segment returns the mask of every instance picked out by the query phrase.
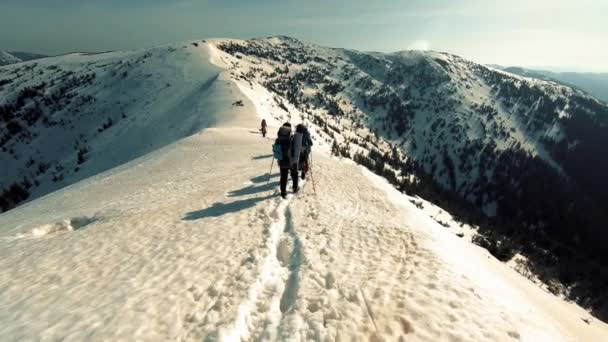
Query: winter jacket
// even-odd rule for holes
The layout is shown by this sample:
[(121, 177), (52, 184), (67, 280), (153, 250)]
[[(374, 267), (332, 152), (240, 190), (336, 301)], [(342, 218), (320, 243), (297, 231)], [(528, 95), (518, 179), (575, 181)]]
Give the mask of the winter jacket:
[(301, 133), (303, 134), (302, 145), (303, 147), (308, 149), (308, 151), (313, 144), (311, 137), (311, 136), (307, 128), (307, 127), (302, 124), (298, 124), (296, 128), (296, 133)]
[(281, 146), (281, 152), (283, 159), (278, 161), (279, 167), (283, 169), (290, 168), (291, 166), (291, 148), (292, 142), (291, 127), (287, 126), (281, 126), (277, 133), (277, 138), (274, 143)]
[(296, 134), (298, 133), (302, 134), (302, 147), (300, 153), (300, 163), (307, 159), (311, 151), (313, 143), (311, 136), (307, 128), (307, 127), (302, 124), (298, 124), (296, 128)]

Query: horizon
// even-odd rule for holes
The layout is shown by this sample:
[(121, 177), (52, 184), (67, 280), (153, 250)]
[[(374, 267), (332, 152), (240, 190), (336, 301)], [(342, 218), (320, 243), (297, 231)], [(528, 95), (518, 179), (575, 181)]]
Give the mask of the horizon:
[[(559, 73), (576, 73), (581, 74), (608, 75), (608, 70), (604, 71), (591, 71), (584, 69), (571, 68), (559, 66), (535, 65), (523, 65), (505, 64), (485, 63), (479, 62), (468, 57), (459, 55), (459, 56), (480, 64), (492, 67), (509, 68), (521, 68), (536, 71)], [(98, 51), (76, 50), (63, 52), (63, 53), (47, 55), (37, 51), (28, 51), (16, 50), (0, 49), (0, 52), (38, 54), (48, 57), (56, 57), (76, 53), (90, 53), (97, 54), (121, 51), (144, 49), (149, 49), (168, 44), (183, 42), (182, 41), (173, 41), (164, 43), (121, 50), (110, 50)], [(244, 38), (224, 37), (207, 37), (196, 39), (184, 40), (184, 42), (200, 40), (219, 39), (238, 39), (247, 40), (280, 37), (282, 36), (329, 48), (341, 49), (344, 47), (332, 46), (325, 46), (301, 39), (283, 35), (276, 35), (276, 36)], [(406, 49), (391, 51), (385, 51), (363, 50), (351, 49), (362, 52), (373, 53), (394, 53), (404, 51), (421, 51), (416, 49)], [(454, 53), (447, 51), (429, 49), (424, 51), (443, 53)]]
[(263, 0), (253, 4), (237, 0), (179, 0), (172, 2), (134, 0), (125, 5), (117, 1), (85, 0), (6, 0), (0, 15), (0, 50), (58, 55), (80, 51), (95, 52), (140, 49), (176, 42), (209, 38), (224, 38), (249, 39), (253, 37), (288, 36), (319, 45), (363, 51), (393, 52), (405, 50), (429, 50), (447, 52), (485, 65), (515, 66), (559, 72), (566, 71), (600, 73), (608, 73), (608, 48), (603, 42), (608, 35), (608, 28), (601, 13), (608, 13), (608, 4), (595, 0), (585, 0), (574, 3), (564, 0), (552, 1), (540, 0), (531, 5), (523, 0), (516, 0), (508, 4), (489, 4), (480, 0), (463, 0), (456, 3), (445, 0), (422, 1), (416, 0), (403, 4), (396, 0), (383, 0), (370, 4), (362, 0), (324, 2), (317, 0), (305, 3), (291, 1)]

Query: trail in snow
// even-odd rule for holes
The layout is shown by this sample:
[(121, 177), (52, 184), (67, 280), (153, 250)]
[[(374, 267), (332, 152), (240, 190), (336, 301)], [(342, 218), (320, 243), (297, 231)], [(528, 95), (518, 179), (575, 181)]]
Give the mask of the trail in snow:
[(239, 305), (238, 311), (235, 321), (220, 332), (220, 339), (225, 340), (237, 340), (243, 338), (271, 338), (278, 323), (277, 318), (281, 316), (278, 300), (284, 286), (283, 278), (287, 275), (280, 262), (279, 250), (282, 228), (285, 223), (284, 213), (288, 202), (280, 202), (273, 205), (275, 209), (266, 209), (266, 213), (272, 221), (267, 224), (264, 230), (265, 240), (262, 255), (253, 258), (253, 263), (262, 258), (257, 267), (257, 275), (250, 286), (247, 297), (243, 303)]
[[(601, 323), (587, 325), (574, 316), (568, 325), (554, 319), (543, 307), (564, 309), (555, 298), (532, 301), (520, 291), (531, 291), (535, 297), (547, 296), (543, 291), (513, 285), (519, 280), (493, 270), (505, 265), (485, 263), (486, 255), (470, 252), (471, 248), (397, 194), (390, 195), (391, 187), (373, 182), (360, 167), (315, 154), (316, 194), (309, 183), (286, 202), (277, 196), (276, 172), (268, 185), (268, 143), (244, 129), (226, 128), (205, 131), (122, 169), (73, 186), (0, 216), (3, 237), (24, 234), (42, 225), (73, 217), (100, 217), (82, 229), (60, 231), (35, 238), (0, 240), (0, 295), (1, 334), (8, 340), (38, 339), (195, 340), (249, 341), (264, 340), (406, 340), (411, 341), (474, 340), (511, 341), (568, 340), (583, 336), (585, 340), (600, 340)], [(240, 170), (228, 174), (224, 170)]]
[[(281, 323), (284, 315), (292, 309), (298, 294), (300, 266), (304, 259), (302, 252), (302, 245), (294, 226), (290, 205), (294, 199), (295, 195), (290, 195), (286, 201), (278, 199), (270, 202), (264, 212), (270, 220), (264, 230), (265, 240), (262, 254), (262, 261), (257, 264), (258, 269), (256, 278), (250, 286), (247, 299), (239, 307), (235, 321), (220, 332), (220, 339), (228, 341), (243, 339), (250, 340), (271, 340), (277, 338), (277, 333), (281, 331)], [(301, 194), (306, 189), (305, 182), (301, 182)]]
[(278, 335), (278, 340), (380, 340), (437, 341), (450, 340), (473, 341), (546, 341), (569, 340), (578, 334), (548, 314), (544, 308), (532, 305), (521, 290), (510, 282), (526, 281), (510, 279), (491, 268), (506, 267), (498, 262), (490, 268), (485, 262), (486, 254), (465, 253), (464, 250), (476, 248), (464, 243), (408, 202), (404, 196), (355, 165), (316, 155), (317, 194), (309, 190), (295, 197), (289, 206), (289, 213), (297, 232), (302, 259), (297, 268), (297, 294), (282, 318)]
[[(293, 306), (296, 300), (299, 286), (300, 268), (304, 261), (303, 248), (302, 243), (297, 234), (296, 229), (294, 226), (291, 210), (288, 206), (286, 213), (286, 224), (282, 241), (282, 257), (283, 265), (288, 267), (289, 275), (281, 298), (280, 305), (281, 312), (284, 314), (288, 312)], [(291, 252), (287, 256), (285, 253), (285, 249), (290, 248)]]
[[(286, 320), (284, 337), (296, 336), (302, 339), (363, 339), (387, 337), (385, 332), (387, 324), (393, 329), (394, 338), (407, 335), (412, 325), (405, 317), (393, 317), (387, 323), (380, 308), (397, 304), (388, 297), (405, 281), (411, 276), (415, 261), (413, 255), (417, 245), (410, 232), (402, 226), (395, 214), (379, 195), (378, 191), (367, 185), (363, 176), (357, 176), (359, 170), (352, 165), (331, 165), (338, 162), (319, 157), (315, 174), (317, 178), (317, 196), (310, 194), (295, 199), (292, 205), (293, 219), (299, 229), (306, 261), (301, 268), (300, 295), (294, 306), (296, 310)], [(394, 309), (394, 314), (402, 310)]]

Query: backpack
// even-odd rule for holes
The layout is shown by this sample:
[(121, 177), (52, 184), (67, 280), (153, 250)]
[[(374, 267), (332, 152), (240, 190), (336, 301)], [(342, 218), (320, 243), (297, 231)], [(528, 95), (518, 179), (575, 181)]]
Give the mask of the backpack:
[(310, 133), (305, 125), (301, 124), (298, 124), (296, 128), (296, 132), (301, 134), (302, 136), (302, 141), (301, 145), (300, 154), (301, 155), (303, 159), (307, 159), (309, 153), (310, 153), (313, 143), (311, 138)]
[(298, 124), (296, 128), (296, 132), (299, 133), (303, 134), (303, 139), (302, 143), (303, 147), (309, 147), (313, 145), (312, 139), (311, 138), (310, 133), (307, 128), (307, 127), (302, 124)]
[(276, 143), (272, 145), (273, 156), (276, 160), (281, 161), (283, 157), (281, 145), (277, 143)]
[(292, 162), (295, 163), (299, 162), (301, 155), (306, 152), (304, 151), (306, 148), (303, 144), (302, 137), (303, 139), (303, 134), (298, 132), (296, 133), (295, 133), (292, 139), (291, 150), (291, 152)]
[(278, 132), (278, 136), (275, 142), (272, 147), (273, 153), (274, 158), (280, 161), (289, 161), (289, 154), (292, 137), (291, 139), (291, 129), (283, 125)]

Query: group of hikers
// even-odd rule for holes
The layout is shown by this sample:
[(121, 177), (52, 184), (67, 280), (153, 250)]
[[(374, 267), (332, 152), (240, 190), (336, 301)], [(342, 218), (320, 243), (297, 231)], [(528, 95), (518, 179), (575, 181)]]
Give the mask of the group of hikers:
[[(273, 151), (273, 157), (277, 160), (280, 170), (280, 189), (282, 198), (286, 198), (287, 194), (286, 188), (289, 175), (291, 176), (293, 184), (293, 192), (297, 193), (299, 189), (298, 184), (299, 177), (304, 180), (309, 169), (309, 159), (313, 143), (309, 132), (307, 128), (304, 124), (298, 124), (295, 129), (295, 133), (292, 134), (292, 127), (290, 123), (286, 122), (279, 128), (275, 142), (272, 147)], [(267, 130), (266, 120), (262, 120), (262, 126), (260, 130), (265, 138)]]

